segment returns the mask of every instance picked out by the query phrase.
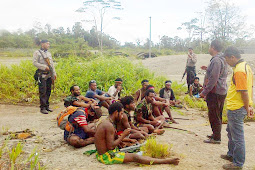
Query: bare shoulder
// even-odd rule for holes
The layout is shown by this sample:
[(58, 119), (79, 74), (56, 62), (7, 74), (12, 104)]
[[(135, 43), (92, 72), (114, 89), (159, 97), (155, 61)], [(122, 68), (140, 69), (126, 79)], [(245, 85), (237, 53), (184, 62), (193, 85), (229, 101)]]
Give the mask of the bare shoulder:
[(140, 89), (139, 88), (136, 92), (137, 96), (140, 92)]
[(124, 113), (123, 115), (122, 122), (124, 122), (128, 121), (128, 118), (126, 114)]
[(103, 120), (98, 126), (97, 129), (108, 131), (110, 131), (114, 130), (114, 128), (112, 124), (112, 123), (107, 120)]

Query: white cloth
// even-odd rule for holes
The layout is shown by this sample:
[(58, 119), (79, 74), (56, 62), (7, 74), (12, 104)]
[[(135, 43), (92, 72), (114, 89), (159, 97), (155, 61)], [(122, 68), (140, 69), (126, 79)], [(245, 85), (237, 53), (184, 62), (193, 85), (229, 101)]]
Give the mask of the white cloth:
[[(113, 97), (114, 97), (114, 100), (118, 100), (118, 96), (120, 92), (117, 93), (115, 92), (117, 91), (117, 87), (116, 89), (114, 85), (110, 87), (108, 91), (108, 94)], [(113, 95), (116, 93), (116, 95), (116, 96)]]

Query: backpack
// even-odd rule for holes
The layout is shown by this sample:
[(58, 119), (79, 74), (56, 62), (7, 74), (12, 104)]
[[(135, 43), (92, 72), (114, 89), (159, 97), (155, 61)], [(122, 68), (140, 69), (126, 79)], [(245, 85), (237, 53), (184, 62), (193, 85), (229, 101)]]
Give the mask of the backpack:
[(74, 130), (73, 126), (72, 125), (68, 120), (68, 117), (66, 117), (72, 114), (79, 109), (80, 110), (82, 111), (84, 110), (80, 109), (79, 108), (79, 107), (70, 106), (68, 107), (60, 113), (58, 114), (57, 119), (57, 125), (60, 129), (69, 131), (69, 132)]

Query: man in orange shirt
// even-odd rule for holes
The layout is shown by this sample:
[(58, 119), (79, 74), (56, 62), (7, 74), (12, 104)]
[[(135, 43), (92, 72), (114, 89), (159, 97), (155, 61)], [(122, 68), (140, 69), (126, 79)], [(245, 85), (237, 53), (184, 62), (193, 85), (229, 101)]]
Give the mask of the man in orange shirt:
[(226, 61), (233, 69), (233, 74), (230, 87), (229, 86), (226, 99), (227, 101), (227, 112), (228, 122), (227, 126), (228, 138), (229, 139), (228, 144), (228, 150), (227, 155), (221, 155), (221, 158), (227, 160), (231, 161), (232, 163), (223, 165), (223, 169), (241, 169), (245, 161), (245, 151), (244, 130), (243, 125), (245, 116), (253, 117), (253, 107), (252, 109), (253, 101), (253, 75), (252, 71), (250, 67), (241, 57), (240, 53), (237, 48), (233, 47), (228, 47), (224, 54)]

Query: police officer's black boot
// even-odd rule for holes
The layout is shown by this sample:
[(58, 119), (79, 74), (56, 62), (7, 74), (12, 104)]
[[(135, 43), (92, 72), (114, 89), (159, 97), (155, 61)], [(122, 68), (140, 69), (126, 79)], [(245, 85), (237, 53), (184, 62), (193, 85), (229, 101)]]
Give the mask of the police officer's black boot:
[(48, 112), (44, 107), (43, 109), (41, 108), (40, 112), (43, 114), (48, 114)]
[(48, 107), (46, 107), (46, 110), (50, 112), (53, 112), (53, 110)]

